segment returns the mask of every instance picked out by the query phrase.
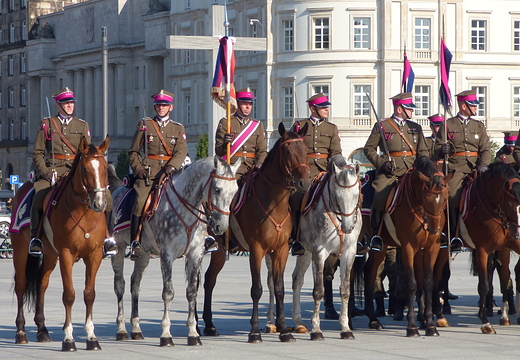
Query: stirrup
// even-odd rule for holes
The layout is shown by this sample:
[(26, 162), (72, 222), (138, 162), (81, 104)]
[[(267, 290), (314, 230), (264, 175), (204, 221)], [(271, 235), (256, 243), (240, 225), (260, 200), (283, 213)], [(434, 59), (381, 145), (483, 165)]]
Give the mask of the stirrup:
[(452, 253), (458, 253), (462, 252), (463, 243), (461, 239), (457, 237), (453, 237), (451, 241), (450, 248)]
[(295, 241), (292, 243), (291, 250), (291, 255), (294, 256), (300, 256), (305, 254), (305, 249), (304, 247), (300, 241)]
[(29, 244), (29, 254), (36, 257), (41, 256), (43, 253), (43, 244), (41, 240), (36, 238), (32, 238)]
[(141, 256), (144, 252), (142, 248), (140, 243), (134, 240), (131, 244), (131, 255), (130, 257), (132, 261), (134, 261)]
[(357, 257), (363, 257), (370, 249), (371, 248), (367, 246), (362, 244), (362, 243), (358, 241), (357, 243), (356, 256)]
[(218, 243), (213, 236), (208, 236), (205, 238), (204, 247), (205, 253), (213, 252), (214, 251), (218, 250)]
[(374, 235), (371, 240), (370, 245), (370, 249), (374, 251), (382, 251), (383, 249), (383, 242), (382, 238), (378, 235)]
[(440, 247), (441, 249), (446, 248), (448, 248), (448, 241), (447, 237), (445, 233), (441, 233), (440, 238)]
[(111, 256), (115, 256), (118, 252), (118, 247), (113, 237), (109, 237), (111, 238), (107, 238), (104, 240), (103, 251), (103, 258), (107, 258)]

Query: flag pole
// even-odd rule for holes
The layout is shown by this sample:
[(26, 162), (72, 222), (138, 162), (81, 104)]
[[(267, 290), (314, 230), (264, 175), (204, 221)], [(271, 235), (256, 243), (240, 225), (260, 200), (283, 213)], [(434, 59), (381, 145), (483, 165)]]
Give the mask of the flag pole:
[[(229, 135), (231, 132), (231, 93), (230, 95), (231, 86), (230, 79), (231, 57), (229, 57), (226, 66), (226, 86), (227, 118), (227, 129), (226, 131)], [(230, 230), (228, 223), (228, 227), (225, 233), (224, 242), (224, 246), (225, 260), (228, 261), (229, 259)], [(224, 5), (225, 19), (224, 23), (225, 31), (225, 36), (229, 42), (229, 26), (230, 24), (228, 20), (227, 9), (227, 2), (225, 1)], [(230, 149), (231, 143), (228, 142), (226, 145), (226, 151), (227, 163), (230, 164), (231, 155), (231, 151)], [(227, 46), (225, 50), (230, 50)]]

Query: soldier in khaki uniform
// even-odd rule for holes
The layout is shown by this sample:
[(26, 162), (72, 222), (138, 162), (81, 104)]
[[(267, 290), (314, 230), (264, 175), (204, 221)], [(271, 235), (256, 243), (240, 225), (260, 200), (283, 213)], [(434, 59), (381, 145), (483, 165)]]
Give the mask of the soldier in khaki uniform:
[[(173, 108), (173, 100), (174, 94), (162, 90), (151, 96), (154, 100), (154, 109), (156, 113), (153, 119), (146, 118), (138, 122), (128, 155), (131, 168), (136, 179), (134, 185), (137, 194), (136, 201), (131, 221), (131, 258), (135, 260), (139, 256), (144, 252), (136, 238), (145, 202), (154, 181), (160, 178), (163, 173), (171, 175), (181, 167), (187, 156), (187, 150), (185, 129), (183, 125), (170, 119), (169, 115)], [(142, 156), (141, 151), (146, 146), (147, 157)]]
[[(375, 191), (374, 200), (371, 211), (371, 226), (373, 234), (370, 246), (372, 250), (379, 251), (383, 250), (383, 242), (378, 232), (382, 219), (388, 195), (399, 177), (412, 167), (417, 156), (422, 155), (429, 156), (421, 125), (410, 120), (415, 107), (410, 93), (401, 93), (391, 98), (394, 109), (392, 116), (375, 124), (364, 148), (364, 152), (371, 163), (375, 166), (377, 173), (373, 185)], [(378, 146), (382, 151), (384, 139), (386, 142), (390, 157), (386, 154), (379, 155), (377, 151)], [(385, 138), (381, 139), (380, 125)]]
[(428, 117), (428, 118), (430, 122), (430, 128), (432, 132), (431, 136), (425, 138), (426, 142), (426, 145), (428, 149), (430, 158), (433, 158), (435, 146), (435, 140), (437, 136), (437, 134), (441, 125), (444, 120), (443, 116), (439, 114), (435, 114)]
[[(508, 132), (504, 132), (504, 145), (497, 152), (495, 156), (494, 162), (504, 163), (513, 166), (516, 171), (520, 170), (519, 169), (514, 157), (515, 144), (518, 138), (518, 133)], [(520, 146), (519, 149), (520, 151)]]
[[(479, 103), (475, 90), (466, 90), (456, 95), (459, 109), (458, 115), (446, 120), (447, 137), (445, 127), (441, 125), (435, 145), (435, 158), (439, 160), (444, 158), (444, 155), (448, 155), (448, 170), (457, 170), (449, 184), (449, 196), (450, 234), (454, 236), (458, 224), (459, 212), (459, 203), (462, 185), (464, 178), (476, 168), (480, 174), (486, 171), (491, 160), (490, 144), (485, 125), (481, 122), (470, 117), (475, 116)], [(456, 252), (461, 251), (462, 245), (461, 239), (457, 237), (452, 237), (451, 244), (451, 251)]]
[[(43, 202), (46, 195), (58, 178), (64, 176), (70, 170), (82, 137), (86, 138), (90, 143), (90, 133), (88, 123), (73, 116), (74, 109), (76, 100), (72, 91), (67, 87), (53, 95), (58, 109), (58, 115), (43, 119), (37, 133), (33, 151), (33, 160), (36, 173), (35, 194), (31, 211), (31, 241), (29, 247), (29, 254), (39, 257), (43, 251), (43, 245), (37, 233), (40, 221), (43, 215)], [(104, 246), (105, 255), (112, 255), (118, 252), (114, 239), (106, 239)], [(111, 198), (106, 201), (111, 202)]]
[(233, 164), (242, 156), (242, 163), (236, 174), (238, 180), (250, 169), (255, 165), (259, 168), (267, 156), (267, 146), (264, 127), (260, 121), (248, 117), (251, 113), (254, 101), (254, 95), (248, 87), (240, 90), (236, 92), (238, 107), (235, 113), (231, 118), (231, 133), (227, 133), (227, 118), (222, 118), (219, 123), (216, 133), (215, 140), (215, 153), (220, 156), (226, 158), (227, 143), (231, 143), (231, 159), (230, 163)]

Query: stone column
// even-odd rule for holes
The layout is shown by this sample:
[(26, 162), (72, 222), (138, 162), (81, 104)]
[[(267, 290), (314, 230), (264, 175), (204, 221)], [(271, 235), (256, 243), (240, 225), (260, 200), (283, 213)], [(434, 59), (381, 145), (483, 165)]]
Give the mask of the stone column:
[(84, 70), (84, 86), (85, 90), (83, 98), (84, 106), (84, 118), (89, 124), (92, 137), (100, 137), (100, 130), (96, 123), (94, 116), (94, 104), (95, 106), (94, 97), (94, 78), (93, 69), (94, 68), (90, 67)]
[(70, 70), (66, 72), (64, 87), (69, 87), (73, 92), (75, 91), (74, 84), (74, 71)]
[(126, 101), (125, 102), (126, 97), (125, 76), (126, 67), (125, 64), (116, 64), (116, 82), (115, 97), (116, 115), (115, 119), (116, 123), (116, 131), (117, 135), (129, 135), (133, 132), (133, 128), (131, 129), (126, 129), (125, 119)]
[(111, 136), (118, 135), (116, 128), (116, 117), (115, 113), (116, 109), (115, 98), (115, 86), (116, 88), (115, 79), (115, 67), (112, 63), (108, 67), (108, 132)]
[(94, 91), (93, 95), (94, 113), (94, 118), (96, 129), (100, 130), (98, 134), (101, 138), (100, 140), (104, 139), (106, 134), (103, 134), (103, 105), (102, 107), (103, 101), (103, 77), (102, 70), (101, 66), (96, 66), (94, 69), (94, 85), (93, 89)]
[(85, 106), (84, 85), (84, 69), (78, 69), (74, 71), (74, 89), (72, 89), (75, 95), (75, 98), (78, 100), (75, 105), (75, 115), (80, 118), (84, 119), (88, 121), (88, 119), (85, 119), (85, 109), (84, 104)]

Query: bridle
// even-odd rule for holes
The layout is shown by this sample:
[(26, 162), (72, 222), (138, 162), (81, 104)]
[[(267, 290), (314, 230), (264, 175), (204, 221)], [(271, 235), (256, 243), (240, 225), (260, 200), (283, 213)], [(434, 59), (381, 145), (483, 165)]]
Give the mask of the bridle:
[[(89, 196), (91, 192), (95, 194), (100, 192), (106, 195), (106, 191), (110, 188), (108, 182), (106, 187), (100, 188), (88, 189), (83, 180), (83, 177), (79, 177), (81, 178), (80, 184), (82, 189), (85, 194), (86, 198), (85, 199), (79, 194), (75, 191), (74, 186), (72, 186), (72, 190), (75, 196), (83, 202), (88, 209), (91, 209), (90, 196)], [(96, 154), (92, 156), (90, 157), (92, 158), (104, 158), (104, 155), (100, 154)], [(75, 171), (78, 171), (78, 167), (80, 167), (80, 165), (78, 162), (78, 166)], [(81, 158), (80, 161), (81, 163)]]

